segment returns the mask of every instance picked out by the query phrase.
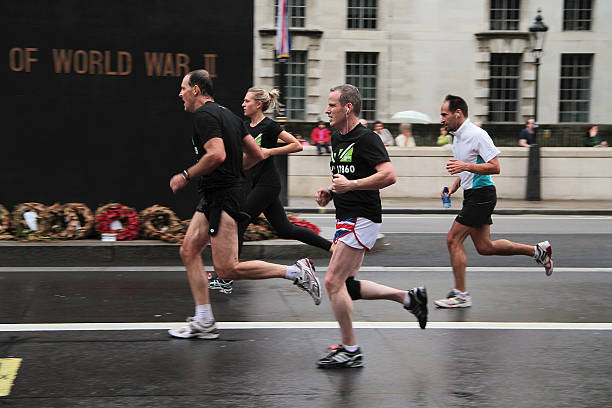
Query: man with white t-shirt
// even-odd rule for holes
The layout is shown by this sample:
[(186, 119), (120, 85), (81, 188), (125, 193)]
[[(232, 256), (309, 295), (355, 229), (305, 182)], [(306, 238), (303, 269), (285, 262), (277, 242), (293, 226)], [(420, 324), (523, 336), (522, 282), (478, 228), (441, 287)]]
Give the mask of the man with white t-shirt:
[[(472, 299), (466, 288), (465, 276), (467, 260), (463, 242), (469, 235), (480, 255), (524, 255), (533, 257), (538, 263), (543, 265), (547, 276), (551, 275), (553, 270), (552, 249), (548, 241), (541, 242), (534, 246), (517, 243), (503, 239), (491, 241), (490, 234), (491, 216), (497, 201), (496, 190), (490, 174), (500, 174), (499, 151), (486, 131), (472, 123), (468, 117), (467, 103), (459, 96), (447, 95), (441, 108), (441, 124), (454, 136), (453, 151), (454, 158), (445, 165), (447, 170), (451, 175), (460, 174), (449, 189), (449, 194), (453, 194), (461, 186), (464, 191), (463, 206), (447, 235), (447, 244), (456, 285), (445, 298), (435, 301), (436, 307), (447, 308), (468, 307), (472, 305)], [(441, 196), (445, 193), (442, 188)]]

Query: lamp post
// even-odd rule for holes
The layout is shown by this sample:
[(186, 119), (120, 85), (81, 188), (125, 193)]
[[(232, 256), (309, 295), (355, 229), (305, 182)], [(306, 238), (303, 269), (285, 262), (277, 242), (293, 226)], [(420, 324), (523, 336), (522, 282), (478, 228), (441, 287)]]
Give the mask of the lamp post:
[(538, 13), (533, 24), (529, 28), (530, 35), (531, 51), (535, 59), (534, 64), (536, 69), (535, 84), (534, 116), (534, 119), (537, 124), (538, 102), (538, 89), (539, 73), (540, 59), (543, 54), (543, 47), (546, 34), (548, 27), (543, 23), (540, 9), (538, 9)]
[[(546, 32), (548, 31), (548, 27), (542, 22), (541, 10), (538, 8), (538, 13), (533, 24), (529, 28), (530, 35), (531, 51), (534, 57), (534, 64), (536, 69), (535, 76), (534, 114), (534, 132), (537, 140), (538, 97), (539, 73), (540, 59), (543, 53), (543, 46)], [(531, 144), (529, 152), (528, 163), (527, 180), (526, 199), (530, 201), (540, 201), (540, 153), (538, 144)]]

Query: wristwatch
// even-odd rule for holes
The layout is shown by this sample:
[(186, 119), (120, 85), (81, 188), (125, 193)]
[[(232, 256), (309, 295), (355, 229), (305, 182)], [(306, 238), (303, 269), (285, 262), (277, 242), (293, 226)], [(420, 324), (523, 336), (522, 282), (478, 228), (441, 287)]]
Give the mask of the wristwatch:
[(190, 181), (191, 179), (187, 170), (186, 169), (182, 171), (182, 175), (183, 177), (186, 181)]

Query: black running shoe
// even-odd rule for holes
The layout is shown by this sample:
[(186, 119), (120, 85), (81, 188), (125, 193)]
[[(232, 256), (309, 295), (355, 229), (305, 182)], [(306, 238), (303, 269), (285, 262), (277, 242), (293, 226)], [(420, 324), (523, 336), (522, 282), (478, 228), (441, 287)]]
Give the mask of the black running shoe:
[(334, 345), (329, 348), (330, 352), (324, 357), (318, 360), (317, 363), (318, 368), (358, 368), (364, 366), (363, 356), (360, 348), (353, 352), (349, 352), (341, 345)]
[(411, 313), (415, 315), (419, 323), (421, 330), (426, 328), (428, 314), (427, 299), (427, 292), (425, 286), (416, 287), (407, 291), (410, 297), (410, 306), (408, 307), (404, 306), (405, 309), (410, 311)]

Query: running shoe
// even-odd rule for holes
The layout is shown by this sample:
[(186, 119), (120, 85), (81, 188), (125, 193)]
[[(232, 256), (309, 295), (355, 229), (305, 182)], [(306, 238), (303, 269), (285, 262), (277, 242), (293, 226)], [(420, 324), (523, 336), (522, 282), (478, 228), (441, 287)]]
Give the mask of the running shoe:
[(298, 267), (299, 271), (293, 283), (301, 289), (310, 294), (314, 301), (315, 305), (319, 305), (321, 302), (321, 287), (318, 279), (315, 274), (315, 268), (311, 258), (304, 258), (297, 261), (295, 265)]
[(187, 317), (187, 325), (177, 329), (171, 329), (168, 331), (171, 336), (181, 338), (215, 339), (219, 337), (219, 331), (214, 320), (208, 324), (203, 323), (196, 320), (192, 317)]
[(546, 275), (549, 276), (553, 273), (553, 268), (552, 249), (551, 245), (548, 241), (544, 241), (537, 244), (539, 252), (539, 256), (536, 260), (537, 263), (544, 266)]
[(324, 357), (318, 360), (317, 363), (318, 368), (358, 368), (364, 366), (363, 356), (360, 348), (353, 352), (348, 351), (341, 345), (334, 345), (329, 348), (329, 353)]
[(213, 272), (209, 272), (208, 277), (209, 289), (214, 290), (218, 290), (222, 293), (227, 294), (231, 294), (233, 290), (233, 280), (224, 280), (219, 278), (217, 274)]
[(434, 301), (435, 305), (441, 308), (461, 308), (468, 307), (472, 306), (472, 301), (471, 297), (467, 291), (465, 296), (457, 293), (453, 290), (451, 290), (445, 299), (441, 299)]
[(426, 328), (428, 314), (427, 297), (426, 287), (422, 286), (407, 290), (410, 298), (410, 306), (404, 306), (405, 309), (409, 311), (416, 316), (419, 323), (421, 330)]

